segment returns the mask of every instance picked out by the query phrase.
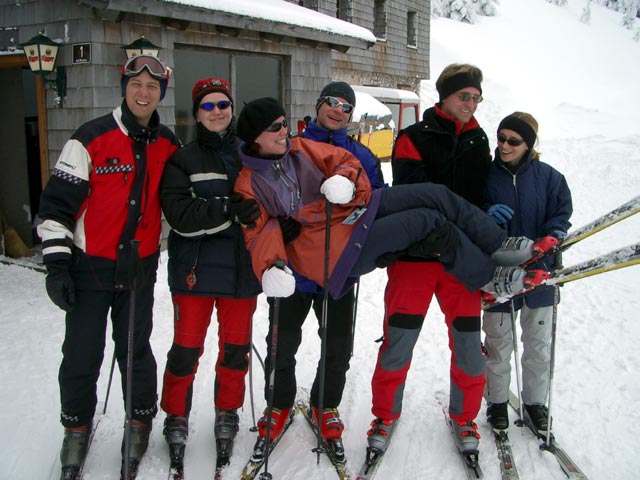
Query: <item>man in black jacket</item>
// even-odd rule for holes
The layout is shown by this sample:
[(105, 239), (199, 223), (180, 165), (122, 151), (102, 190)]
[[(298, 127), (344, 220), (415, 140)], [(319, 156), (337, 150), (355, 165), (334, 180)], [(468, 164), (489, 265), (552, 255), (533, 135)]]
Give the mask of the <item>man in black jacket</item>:
[[(454, 426), (458, 431), (458, 448), (462, 451), (477, 450), (479, 436), (474, 420), (480, 408), (485, 383), (484, 368), (484, 357), (481, 350), (480, 321), (481, 302), (480, 291), (471, 292), (454, 277), (446, 272), (437, 258), (430, 260), (406, 256), (388, 267), (388, 282), (385, 295), (384, 341), (381, 345), (372, 383), (373, 395), (373, 413), (376, 417), (369, 432), (369, 446), (384, 450), (388, 439), (402, 410), (402, 392), (411, 361), (413, 348), (418, 339), (432, 296), (436, 294), (449, 331), (449, 344), (451, 351), (451, 384), (449, 412)], [(392, 156), (393, 185), (427, 182), (442, 184), (478, 207), (482, 206), (484, 185), (491, 160), (487, 136), (473, 115), (482, 99), (482, 72), (476, 66), (465, 64), (454, 64), (446, 67), (436, 82), (440, 102), (424, 112), (422, 121), (400, 132)]]

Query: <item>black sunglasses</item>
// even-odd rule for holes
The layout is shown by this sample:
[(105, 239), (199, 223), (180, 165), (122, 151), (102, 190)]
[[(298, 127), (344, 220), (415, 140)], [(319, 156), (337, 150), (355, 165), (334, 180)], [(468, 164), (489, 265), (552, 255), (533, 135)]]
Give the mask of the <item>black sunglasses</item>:
[(508, 138), (504, 135), (503, 134), (499, 134), (497, 138), (498, 143), (507, 143), (511, 146), (516, 147), (522, 145), (524, 142), (524, 140), (515, 138), (514, 137)]
[(482, 95), (467, 93), (469, 92), (460, 92), (456, 94), (460, 100), (464, 102), (468, 102), (470, 100), (474, 100), (472, 101), (476, 104), (482, 103), (483, 99)]
[(215, 102), (207, 102), (203, 103), (198, 107), (206, 111), (213, 111), (216, 106), (220, 110), (224, 110), (228, 108), (232, 105), (232, 102), (225, 100), (221, 101)]
[(350, 113), (354, 110), (354, 106), (349, 103), (344, 103), (339, 100), (335, 97), (331, 96), (327, 96), (322, 99), (324, 103), (328, 104), (332, 108), (340, 106), (342, 107), (342, 113)]
[(263, 131), (270, 132), (277, 132), (281, 130), (282, 127), (287, 128), (288, 124), (286, 119), (282, 120), (284, 121), (278, 122), (274, 122)]

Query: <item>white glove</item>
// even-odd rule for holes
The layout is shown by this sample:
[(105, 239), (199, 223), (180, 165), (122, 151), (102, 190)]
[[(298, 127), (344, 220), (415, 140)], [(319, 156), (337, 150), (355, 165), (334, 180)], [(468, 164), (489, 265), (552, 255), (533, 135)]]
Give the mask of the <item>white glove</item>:
[(291, 269), (286, 266), (280, 268), (276, 266), (272, 266), (263, 273), (262, 280), (262, 288), (265, 295), (269, 297), (278, 297), (285, 298), (291, 296), (295, 290), (295, 278), (292, 273)]
[(320, 190), (329, 202), (337, 204), (343, 204), (347, 203), (353, 199), (355, 194), (355, 187), (353, 182), (344, 176), (338, 175), (334, 175), (326, 180), (321, 186)]

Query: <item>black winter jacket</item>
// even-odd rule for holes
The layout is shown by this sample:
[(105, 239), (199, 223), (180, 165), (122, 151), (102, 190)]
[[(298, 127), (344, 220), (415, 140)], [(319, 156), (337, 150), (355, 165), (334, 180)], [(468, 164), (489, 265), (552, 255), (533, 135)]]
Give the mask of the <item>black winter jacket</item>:
[(168, 251), (169, 255), (168, 280), (172, 293), (234, 298), (249, 298), (260, 293), (260, 286), (253, 272), (250, 256), (246, 249), (240, 225), (229, 220), (225, 212), (225, 204), (231, 194), (241, 166), (237, 153), (238, 142), (233, 125), (223, 137), (208, 131), (199, 124), (197, 139), (173, 154), (166, 166), (161, 188), (162, 209), (172, 229), (169, 235)]
[(448, 118), (436, 106), (425, 110), (422, 121), (401, 131), (395, 144), (392, 159), (393, 185), (427, 182), (442, 184), (482, 209), (484, 186), (491, 161), (490, 150), (487, 135), (474, 118), (458, 133), (459, 124)]

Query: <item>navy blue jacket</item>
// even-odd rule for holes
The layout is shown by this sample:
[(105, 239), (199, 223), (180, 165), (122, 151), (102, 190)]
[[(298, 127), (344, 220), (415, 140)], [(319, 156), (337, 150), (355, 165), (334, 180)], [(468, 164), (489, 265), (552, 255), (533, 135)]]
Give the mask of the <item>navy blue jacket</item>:
[[(571, 225), (569, 221), (573, 210), (570, 190), (564, 176), (548, 164), (527, 157), (516, 172), (512, 173), (500, 157), (498, 149), (490, 168), (485, 187), (485, 198), (488, 207), (495, 204), (506, 204), (514, 210), (513, 217), (506, 226), (510, 236), (524, 236), (534, 239), (551, 234), (556, 231), (567, 232)], [(549, 287), (525, 296), (524, 300), (529, 309), (553, 305), (553, 289)], [(531, 268), (551, 269), (556, 260), (552, 257)], [(494, 307), (490, 311), (509, 311), (508, 303)], [(515, 300), (515, 309), (521, 309), (524, 298), (519, 298)]]
[(380, 160), (364, 145), (348, 136), (346, 128), (332, 131), (322, 127), (317, 124), (317, 118), (309, 123), (302, 136), (305, 138), (319, 142), (328, 143), (346, 149), (359, 160), (367, 174), (372, 190), (385, 187), (383, 176), (380, 165)]
[(227, 199), (233, 192), (233, 187), (242, 165), (237, 153), (238, 141), (232, 125), (229, 131), (223, 138), (212, 132), (206, 133), (204, 127), (198, 128), (198, 139), (175, 152), (167, 163), (162, 181), (161, 192), (162, 209), (172, 229), (169, 235), (168, 246), (169, 259), (168, 270), (168, 281), (172, 293), (234, 298), (249, 298), (260, 293), (260, 286), (253, 272), (250, 256), (246, 249), (240, 225), (231, 221), (225, 210)]

